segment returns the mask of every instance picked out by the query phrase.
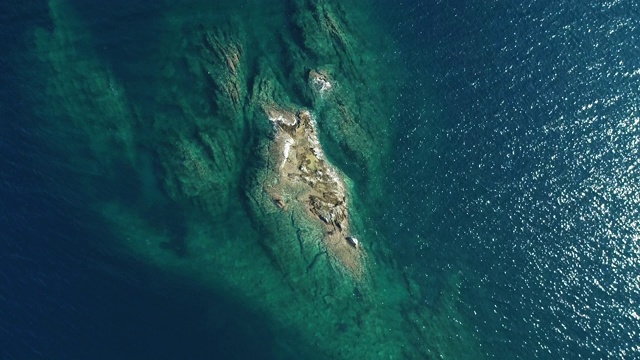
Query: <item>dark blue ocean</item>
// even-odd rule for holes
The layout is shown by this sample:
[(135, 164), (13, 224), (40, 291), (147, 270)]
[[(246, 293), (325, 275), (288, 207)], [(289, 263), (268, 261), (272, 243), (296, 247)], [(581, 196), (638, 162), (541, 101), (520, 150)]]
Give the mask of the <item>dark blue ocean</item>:
[[(403, 1), (396, 4), (373, 1), (381, 23), (397, 44), (397, 54), (412, 75), (401, 80), (395, 132), (393, 168), (387, 181), (391, 202), (384, 215), (385, 229), (403, 265), (418, 269), (422, 284), (437, 293), (443, 275), (461, 268), (463, 313), (489, 359), (632, 359), (640, 357), (640, 101), (640, 5), (632, 1), (532, 1), (523, 6), (509, 1)], [(0, 204), (0, 359), (145, 359), (230, 359), (263, 358), (275, 336), (260, 323), (260, 315), (234, 304), (225, 294), (195, 287), (169, 274), (161, 274), (110, 246), (108, 227), (86, 207), (71, 166), (42, 144), (59, 135), (36, 130), (46, 115), (35, 110), (42, 95), (31, 91), (23, 69), (29, 28), (50, 26), (46, 1), (0, 3)], [(153, 21), (135, 21), (136, 17), (156, 17), (169, 2), (152, 6), (136, 1), (96, 5), (76, 0), (87, 22), (96, 29), (118, 29), (101, 33), (102, 46), (121, 41), (129, 23), (142, 27), (130, 40), (155, 31)], [(139, 55), (140, 47), (114, 46), (124, 61)], [(247, 329), (237, 324), (238, 318), (255, 319), (251, 342), (246, 339)]]
[[(396, 193), (400, 199), (389, 215), (399, 224), (395, 231), (403, 248), (417, 248), (415, 261), (424, 264), (426, 278), (455, 264), (463, 264), (468, 312), (488, 353), (495, 358), (596, 359), (631, 359), (639, 357), (640, 312), (640, 176), (638, 151), (640, 146), (640, 46), (640, 6), (635, 1), (534, 1), (521, 5), (511, 2), (434, 1), (430, 2), (404, 2), (394, 35), (404, 44), (404, 55), (416, 75), (403, 94), (407, 110), (398, 115), (404, 125), (398, 134)], [(424, 240), (414, 244), (417, 234)]]

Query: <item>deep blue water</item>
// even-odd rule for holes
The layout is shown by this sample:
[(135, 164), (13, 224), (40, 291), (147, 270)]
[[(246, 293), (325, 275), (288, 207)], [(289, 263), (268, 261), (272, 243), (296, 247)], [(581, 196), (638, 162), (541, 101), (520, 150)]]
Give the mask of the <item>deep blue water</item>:
[[(512, 2), (412, 1), (393, 6), (377, 4), (398, 44), (413, 77), (402, 80), (394, 168), (388, 184), (394, 201), (387, 214), (388, 232), (405, 262), (419, 268), (426, 284), (438, 289), (437, 277), (455, 269), (463, 272), (464, 313), (491, 358), (639, 358), (640, 302), (640, 176), (638, 151), (640, 144), (639, 84), (640, 7), (631, 1), (592, 2), (534, 1), (522, 6)], [(26, 93), (12, 56), (0, 56), (0, 235), (0, 358), (209, 358), (246, 358), (266, 353), (272, 335), (265, 329), (256, 329), (250, 347), (244, 340), (245, 331), (232, 317), (257, 317), (220, 294), (205, 293), (168, 276), (159, 276), (135, 261), (98, 247), (107, 227), (84, 211), (83, 200), (73, 189), (74, 179), (41, 144), (48, 134), (34, 132), (33, 100), (16, 95)], [(34, 24), (48, 24), (45, 2), (34, 1), (0, 5), (1, 54), (20, 54), (25, 29)], [(144, 15), (142, 2), (118, 2), (118, 14)], [(204, 314), (211, 301), (218, 302), (219, 313)], [(140, 55), (121, 47), (123, 57)], [(107, 25), (103, 19), (94, 23), (96, 29)]]
[(467, 315), (472, 319), (488, 353), (497, 358), (638, 358), (640, 325), (637, 303), (640, 299), (639, 234), (640, 173), (638, 169), (640, 137), (639, 87), (640, 8), (634, 1), (589, 2), (533, 1), (521, 6), (515, 2), (436, 1), (432, 2), (404, 2), (396, 31), (415, 76), (403, 94), (407, 107), (397, 115), (405, 126), (399, 131), (394, 175), (400, 178), (394, 188), (397, 202), (388, 215), (398, 226), (392, 231), (413, 262), (422, 262), (427, 276), (457, 265), (464, 269)]

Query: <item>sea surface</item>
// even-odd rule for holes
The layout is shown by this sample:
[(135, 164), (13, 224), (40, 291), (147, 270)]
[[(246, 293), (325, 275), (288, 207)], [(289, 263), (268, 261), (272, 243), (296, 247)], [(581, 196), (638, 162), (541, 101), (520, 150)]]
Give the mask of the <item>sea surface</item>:
[[(512, 1), (370, 1), (375, 25), (396, 46), (380, 56), (402, 62), (392, 119), (392, 166), (384, 175), (385, 206), (377, 220), (401, 267), (412, 270), (425, 294), (423, 306), (432, 308), (453, 274), (459, 281), (458, 322), (468, 328), (487, 359), (632, 359), (640, 357), (640, 59), (640, 5), (633, 1), (531, 1), (522, 6)], [(46, 359), (267, 359), (273, 342), (291, 335), (274, 333), (260, 313), (238, 302), (222, 288), (206, 287), (180, 273), (150, 265), (146, 259), (117, 245), (110, 226), (91, 205), (98, 199), (155, 190), (152, 175), (142, 190), (126, 182), (92, 181), (91, 166), (64, 156), (65, 142), (78, 136), (73, 126), (41, 126), (61, 114), (50, 114), (41, 106), (48, 101), (40, 86), (47, 68), (34, 60), (34, 29), (52, 30), (53, 22), (47, 1), (0, 3), (0, 219), (0, 357), (7, 359), (41, 358)], [(125, 1), (93, 2), (77, 0), (66, 2), (74, 9), (87, 34), (85, 40), (97, 57), (110, 64), (131, 98), (141, 104), (151, 104), (147, 89), (167, 82), (152, 83), (167, 47), (156, 40), (167, 18), (200, 19), (209, 11), (222, 19), (238, 7), (215, 1)], [(286, 19), (287, 1), (249, 2), (255, 13)], [(154, 213), (158, 222), (178, 224), (172, 211)], [(265, 42), (277, 41), (264, 32)], [(124, 90), (113, 85), (113, 96)], [(151, 108), (140, 106), (141, 117)]]

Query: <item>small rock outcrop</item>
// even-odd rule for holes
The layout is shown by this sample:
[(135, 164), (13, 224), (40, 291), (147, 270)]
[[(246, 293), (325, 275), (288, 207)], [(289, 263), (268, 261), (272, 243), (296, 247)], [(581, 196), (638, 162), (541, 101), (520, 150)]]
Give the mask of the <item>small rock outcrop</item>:
[(328, 75), (323, 71), (319, 71), (311, 70), (309, 73), (309, 83), (313, 90), (322, 95), (333, 88), (333, 84)]
[(280, 208), (285, 209), (289, 200), (302, 204), (310, 219), (315, 219), (323, 229), (324, 235), (323, 241), (328, 253), (336, 259), (351, 273), (357, 277), (363, 276), (363, 250), (351, 239), (355, 239), (350, 233), (347, 196), (344, 182), (341, 175), (326, 159), (318, 139), (315, 121), (312, 114), (307, 110), (292, 111), (273, 106), (265, 106), (264, 110), (275, 129), (273, 145), (270, 156), (277, 167), (277, 179), (267, 188), (267, 192)]

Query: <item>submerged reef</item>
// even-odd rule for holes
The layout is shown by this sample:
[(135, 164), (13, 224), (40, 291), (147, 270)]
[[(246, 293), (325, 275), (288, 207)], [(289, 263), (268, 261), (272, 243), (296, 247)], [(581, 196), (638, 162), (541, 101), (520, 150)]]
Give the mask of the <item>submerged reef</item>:
[[(461, 279), (453, 271), (439, 298), (426, 307), (423, 292), (413, 272), (398, 265), (388, 240), (379, 230), (379, 211), (390, 201), (384, 184), (391, 145), (393, 108), (397, 85), (379, 53), (389, 44), (373, 24), (365, 2), (346, 3), (329, 0), (268, 1), (274, 10), (268, 14), (247, 10), (268, 5), (256, 0), (234, 8), (224, 20), (216, 9), (183, 18), (167, 16), (164, 32), (157, 34), (158, 54), (150, 55), (156, 62), (142, 94), (135, 94), (136, 85), (120, 79), (96, 53), (86, 50), (84, 29), (64, 0), (50, 0), (53, 30), (36, 30), (34, 54), (46, 70), (46, 108), (61, 121), (47, 126), (63, 131), (72, 126), (79, 135), (76, 146), (65, 144), (68, 158), (100, 172), (84, 171), (91, 181), (136, 183), (141, 190), (95, 197), (90, 206), (112, 227), (117, 243), (152, 266), (227, 292), (266, 317), (274, 333), (297, 333), (296, 343), (284, 338), (274, 345), (274, 358), (297, 358), (308, 352), (320, 359), (374, 359), (481, 358), (470, 329), (452, 320), (461, 317), (456, 307)], [(80, 63), (83, 67), (67, 67), (66, 63)]]

